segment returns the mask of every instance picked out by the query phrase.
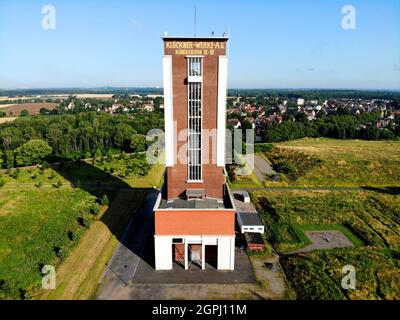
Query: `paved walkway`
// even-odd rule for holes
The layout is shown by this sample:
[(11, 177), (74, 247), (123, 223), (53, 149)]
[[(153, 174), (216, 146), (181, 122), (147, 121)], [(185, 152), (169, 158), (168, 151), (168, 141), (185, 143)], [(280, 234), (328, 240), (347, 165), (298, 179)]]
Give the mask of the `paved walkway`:
[(354, 245), (341, 231), (335, 230), (327, 230), (321, 231), (315, 230), (317, 231), (306, 231), (304, 232), (311, 242), (312, 243), (305, 247), (289, 253), (285, 254), (286, 255), (294, 254), (299, 253), (305, 253), (310, 252), (321, 249), (328, 249), (339, 248), (354, 247)]
[(118, 287), (131, 284), (139, 264), (143, 256), (145, 245), (152, 231), (153, 219), (153, 207), (158, 195), (158, 190), (150, 190), (146, 195), (141, 204), (136, 214), (126, 229), (119, 245), (115, 251), (112, 258), (107, 265), (101, 281), (104, 285), (98, 294), (98, 298), (101, 299), (111, 296), (113, 291), (118, 289)]
[(265, 176), (268, 175), (273, 175), (277, 174), (273, 169), (270, 163), (260, 156), (255, 154), (254, 155), (254, 171), (256, 175), (260, 182), (262, 182), (265, 180)]

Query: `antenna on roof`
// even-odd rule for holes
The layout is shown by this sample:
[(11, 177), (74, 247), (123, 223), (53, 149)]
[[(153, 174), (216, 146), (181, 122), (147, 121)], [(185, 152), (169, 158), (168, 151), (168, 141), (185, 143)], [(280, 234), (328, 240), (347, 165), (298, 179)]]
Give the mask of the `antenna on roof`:
[(197, 12), (196, 3), (195, 1), (194, 8), (194, 36), (195, 38), (197, 36), (196, 32), (197, 34)]

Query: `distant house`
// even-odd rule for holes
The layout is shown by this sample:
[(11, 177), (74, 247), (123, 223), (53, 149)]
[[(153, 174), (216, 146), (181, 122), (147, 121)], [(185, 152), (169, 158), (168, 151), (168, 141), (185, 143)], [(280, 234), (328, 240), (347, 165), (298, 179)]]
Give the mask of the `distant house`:
[(282, 112), (282, 114), (285, 113), (287, 111), (287, 107), (286, 104), (282, 105), (281, 103), (278, 107), (281, 114)]
[(154, 110), (154, 105), (151, 103), (147, 104), (145, 104), (143, 105), (143, 109), (148, 112), (153, 112)]
[(310, 111), (305, 111), (305, 115), (306, 114), (309, 121), (315, 120), (316, 116), (316, 114), (314, 110)]
[(390, 125), (391, 119), (386, 118), (384, 119), (379, 119), (376, 123), (376, 127), (379, 129), (387, 128)]

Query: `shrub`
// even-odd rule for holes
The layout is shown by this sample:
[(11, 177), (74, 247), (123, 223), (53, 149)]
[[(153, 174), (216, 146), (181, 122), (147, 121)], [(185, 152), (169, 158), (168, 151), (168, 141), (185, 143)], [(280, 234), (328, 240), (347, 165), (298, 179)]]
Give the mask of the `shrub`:
[(17, 169), (10, 172), (10, 177), (15, 178), (13, 179), (17, 179), (19, 176), (20, 171), (17, 167)]
[(93, 221), (90, 219), (86, 217), (83, 217), (82, 220), (82, 226), (88, 229), (91, 225)]
[(254, 152), (263, 152), (263, 153), (272, 151), (273, 147), (274, 148), (273, 144), (255, 144), (254, 147)]
[(291, 177), (295, 177), (297, 175), (298, 171), (296, 167), (293, 163), (286, 161), (281, 161), (283, 162), (279, 162), (276, 164), (276, 168), (278, 172), (281, 172)]
[(63, 184), (61, 180), (58, 180), (56, 184), (54, 184), (52, 185), (56, 188), (60, 188)]
[(48, 162), (47, 161), (43, 161), (41, 164), (41, 169), (48, 169), (50, 166)]
[(29, 115), (29, 111), (26, 109), (25, 109), (21, 111), (20, 114), (22, 116), (28, 116)]
[(91, 214), (96, 215), (100, 212), (100, 208), (98, 204), (97, 203), (93, 203), (90, 207), (89, 210)]
[(68, 239), (71, 241), (75, 241), (77, 237), (75, 233), (74, 232), (70, 230), (70, 231), (67, 232)]
[(310, 170), (315, 167), (320, 165), (322, 162), (319, 158), (305, 154), (304, 153), (291, 150), (286, 150), (279, 148), (273, 148), (272, 151), (266, 153), (267, 156), (272, 162), (275, 170), (288, 176), (288, 178), (292, 180), (296, 180), (302, 176), (303, 176)]
[(106, 194), (102, 194), (104, 195), (100, 198), (100, 204), (103, 205), (107, 205), (109, 204), (109, 200), (107, 195)]
[(35, 187), (39, 188), (43, 186), (43, 182), (42, 181), (38, 181), (35, 185)]

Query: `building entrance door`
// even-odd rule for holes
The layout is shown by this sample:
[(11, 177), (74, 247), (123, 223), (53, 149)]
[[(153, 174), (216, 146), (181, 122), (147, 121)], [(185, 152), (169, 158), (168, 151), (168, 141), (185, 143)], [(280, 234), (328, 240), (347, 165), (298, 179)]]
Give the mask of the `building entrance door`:
[(194, 265), (201, 268), (201, 244), (189, 244), (188, 247), (188, 256), (189, 262), (188, 260), (189, 266), (193, 264)]
[(185, 259), (185, 247), (183, 243), (174, 243), (172, 247), (172, 251), (173, 262), (174, 262), (184, 267)]
[(216, 245), (206, 245), (205, 248), (205, 264), (206, 264), (205, 268), (213, 268), (217, 269), (218, 253), (218, 246)]

